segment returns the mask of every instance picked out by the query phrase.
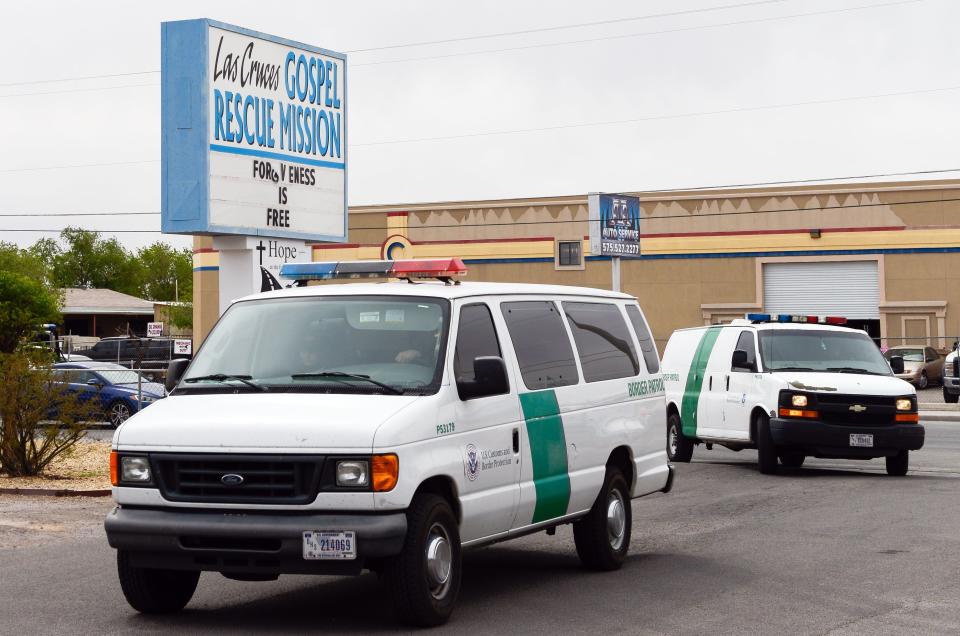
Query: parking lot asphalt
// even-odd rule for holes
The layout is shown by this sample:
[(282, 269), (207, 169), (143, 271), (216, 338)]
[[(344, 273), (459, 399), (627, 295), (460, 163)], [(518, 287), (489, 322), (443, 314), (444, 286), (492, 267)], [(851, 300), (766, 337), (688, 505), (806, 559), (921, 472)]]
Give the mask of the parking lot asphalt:
[[(911, 474), (900, 479), (885, 475), (882, 459), (865, 462), (810, 460), (803, 468), (768, 477), (756, 472), (756, 452), (696, 449), (693, 463), (679, 465), (675, 492), (635, 500), (632, 553), (622, 571), (600, 574), (580, 569), (568, 525), (551, 537), (541, 534), (467, 553), (461, 599), (450, 623), (436, 632), (454, 633), (901, 634), (955, 634), (960, 632), (960, 498), (960, 423), (927, 422), (926, 447), (911, 456)], [(289, 576), (272, 583), (243, 583), (204, 573), (196, 596), (181, 615), (162, 617), (139, 616), (126, 605), (116, 580), (113, 551), (107, 546), (100, 523), (111, 505), (108, 500), (0, 497), (0, 633), (296, 633), (308, 630), (330, 633), (385, 632), (397, 629), (374, 575), (353, 578)]]

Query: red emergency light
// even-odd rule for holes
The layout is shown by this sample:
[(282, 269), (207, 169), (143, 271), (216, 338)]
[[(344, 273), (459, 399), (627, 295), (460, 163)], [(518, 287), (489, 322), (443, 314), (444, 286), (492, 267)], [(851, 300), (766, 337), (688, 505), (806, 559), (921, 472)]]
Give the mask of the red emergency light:
[(464, 276), (468, 270), (460, 258), (446, 258), (442, 259), (409, 259), (390, 261), (357, 261), (290, 263), (281, 266), (280, 277), (295, 280), (304, 285), (308, 280), (334, 280), (379, 278), (422, 279), (438, 279), (448, 283), (459, 283), (454, 279)]

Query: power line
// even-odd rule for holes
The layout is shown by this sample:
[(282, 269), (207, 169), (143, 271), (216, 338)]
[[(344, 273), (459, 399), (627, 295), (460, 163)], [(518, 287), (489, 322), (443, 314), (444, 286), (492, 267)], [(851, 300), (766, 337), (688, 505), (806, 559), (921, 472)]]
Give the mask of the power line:
[(619, 23), (685, 15), (711, 12), (762, 5), (779, 4), (792, 0), (759, 0), (757, 1), (670, 12), (604, 20), (513, 31), (436, 40), (347, 50), (346, 53), (358, 53), (450, 43), (547, 32), (577, 28), (599, 26)]
[(518, 134), (591, 127), (611, 126), (640, 123), (652, 121), (678, 119), (778, 109), (805, 106), (847, 102), (959, 90), (960, 86), (950, 86), (927, 89), (856, 96), (757, 106), (741, 107), (711, 111), (705, 111), (614, 120), (565, 124), (550, 126), (469, 133), (430, 137), (400, 139), (361, 143), (355, 143), (350, 147), (361, 147), (385, 145), (406, 144)]
[(37, 211), (25, 211), (21, 212), (0, 212), (0, 217), (15, 217), (32, 216), (55, 217), (77, 217), (100, 216), (126, 216), (149, 215), (159, 215), (161, 212), (98, 212), (55, 212), (49, 213)]
[(142, 84), (131, 84), (119, 86), (83, 88), (77, 89), (68, 89), (51, 91), (23, 93), (0, 95), (0, 99), (47, 95), (69, 93), (92, 92), (107, 91), (146, 87), (160, 86), (160, 83), (144, 83)]
[(490, 54), (494, 53), (511, 52), (598, 42), (686, 32), (708, 29), (785, 20), (797, 18), (825, 15), (923, 2), (927, 0), (898, 0), (892, 2), (820, 11), (735, 21), (729, 22), (678, 28), (599, 37), (501, 48), (462, 52), (359, 63), (351, 63), (350, 68), (384, 65)]
[[(913, 205), (958, 202), (960, 198), (935, 199), (870, 203), (860, 203), (851, 205), (822, 206), (811, 208), (785, 208), (774, 210), (753, 210), (733, 212), (699, 213), (642, 217), (642, 221), (660, 220), (678, 218), (687, 219), (723, 216), (727, 217), (748, 214), (773, 214), (787, 212), (818, 212), (832, 210), (844, 210), (890, 206)], [(567, 220), (517, 221), (502, 223), (493, 222), (432, 225), (425, 226), (425, 229), (539, 225), (547, 225), (577, 223), (588, 223), (589, 219), (573, 219)], [(0, 228), (0, 231), (21, 232), (60, 233), (64, 229), (40, 229)], [(89, 231), (105, 233), (159, 233), (159, 230), (99, 230), (89, 230)], [(387, 230), (392, 228), (388, 226), (351, 226), (349, 230)], [(828, 232), (831, 228), (825, 228)]]
[(132, 165), (154, 163), (160, 163), (158, 158), (153, 160), (137, 160), (117, 162), (88, 163), (86, 164), (74, 164), (51, 166), (40, 166), (17, 168), (0, 169), (0, 173), (9, 173), (33, 171), (82, 168), (103, 167)]
[(0, 83), (0, 87), (7, 87), (25, 85), (31, 85), (72, 81), (78, 81), (119, 77), (142, 75), (159, 73), (159, 70), (141, 71), (92, 75), (67, 77), (65, 78), (40, 80)]
[[(472, 51), (420, 57), (351, 64), (351, 68), (466, 56), (470, 56), (594, 42), (674, 33), (765, 22), (862, 10), (922, 2), (927, 0), (899, 0), (892, 2), (829, 10), (753, 19), (656, 31), (602, 37), (478, 51)], [(423, 46), (427, 44), (447, 43), (545, 31), (550, 31), (687, 14), (704, 12), (762, 4), (786, 2), (791, 0), (770, 0), (766, 2), (756, 2), (694, 10), (617, 19), (511, 32), (473, 36), (437, 41), (405, 44), (376, 48), (347, 50), (346, 53), (358, 53), (377, 50)], [(112, 78), (154, 74), (162, 72), (158, 69), (141, 71), (67, 77), (52, 79), (2, 83), (0, 88), (18, 86)], [(30, 95), (51, 93), (30, 93)]]

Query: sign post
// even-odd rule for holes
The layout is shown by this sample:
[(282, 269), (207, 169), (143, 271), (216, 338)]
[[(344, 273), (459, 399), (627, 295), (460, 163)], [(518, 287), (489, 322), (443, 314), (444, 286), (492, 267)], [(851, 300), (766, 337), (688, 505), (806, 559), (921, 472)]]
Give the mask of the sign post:
[(612, 275), (611, 287), (613, 291), (621, 292), (621, 258), (640, 258), (640, 205), (638, 197), (615, 194), (590, 193), (588, 197), (588, 217), (591, 254), (595, 255), (610, 256)]

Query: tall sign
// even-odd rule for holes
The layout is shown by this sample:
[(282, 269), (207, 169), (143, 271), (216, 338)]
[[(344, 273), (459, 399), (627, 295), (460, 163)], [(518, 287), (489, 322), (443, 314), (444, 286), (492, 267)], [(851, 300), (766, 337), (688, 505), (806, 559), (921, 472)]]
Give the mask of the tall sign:
[(628, 257), (640, 257), (640, 203), (638, 197), (614, 194), (589, 194), (588, 199), (589, 227), (591, 252), (596, 255)]
[(615, 194), (595, 194), (588, 195), (588, 216), (591, 254), (597, 255), (610, 256), (612, 261), (612, 289), (617, 292), (621, 290), (620, 257), (636, 258), (640, 257), (640, 203), (638, 197)]
[(346, 241), (347, 121), (346, 55), (206, 19), (162, 23), (161, 41), (162, 199), (162, 231), (168, 233), (251, 236), (339, 242)]

